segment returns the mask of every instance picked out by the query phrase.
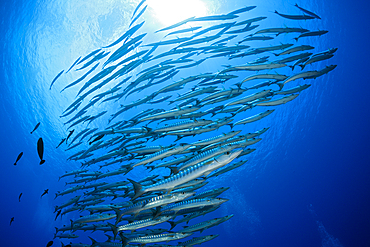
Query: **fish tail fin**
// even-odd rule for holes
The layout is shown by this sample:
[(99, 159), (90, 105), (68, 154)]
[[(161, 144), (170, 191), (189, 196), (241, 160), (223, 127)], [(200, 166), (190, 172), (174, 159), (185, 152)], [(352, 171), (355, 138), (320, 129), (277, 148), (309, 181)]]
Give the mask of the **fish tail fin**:
[(55, 226), (56, 231), (56, 235), (58, 232), (60, 230), (56, 227)]
[(159, 217), (162, 212), (161, 211), (161, 207), (159, 206), (160, 207), (156, 207), (153, 215), (153, 219), (157, 218), (158, 217)]
[(170, 223), (171, 227), (170, 230), (172, 230), (177, 224), (173, 221), (168, 221), (166, 222)]
[[(229, 125), (232, 130), (233, 128), (233, 123), (230, 123), (226, 125)], [(235, 114), (231, 113), (233, 118), (236, 114), (234, 113)]]
[(294, 66), (287, 66), (289, 67), (293, 70), (292, 71), (294, 70)]
[(284, 86), (284, 83), (277, 83), (277, 84), (279, 87), (280, 92), (283, 88)]
[(45, 163), (45, 160), (41, 160), (39, 164), (41, 165)]
[(297, 38), (293, 38), (298, 42), (298, 37)]
[(121, 233), (119, 233), (119, 234), (121, 238), (122, 243), (122, 247), (125, 247), (128, 243), (128, 238), (126, 237)]
[(55, 233), (53, 239), (57, 238), (56, 237), (56, 234)]
[(239, 88), (241, 88), (242, 84), (242, 82), (238, 82), (240, 83), (235, 83), (235, 85)]
[(90, 246), (95, 246), (97, 243), (97, 241), (89, 236), (88, 236), (92, 242), (92, 245)]
[(305, 67), (305, 65), (298, 65), (302, 68), (301, 69), (302, 71)]
[(175, 141), (175, 142), (183, 138), (185, 136), (178, 135)]
[(130, 179), (128, 179), (133, 185), (135, 194), (134, 197), (131, 198), (131, 200), (134, 200), (139, 197), (143, 194), (144, 194), (143, 186), (141, 184), (134, 181)]
[(171, 174), (175, 174), (174, 175), (178, 173), (179, 172), (179, 168), (174, 166), (175, 167), (167, 167), (171, 170)]
[(112, 239), (113, 238), (109, 235), (105, 234), (105, 236), (109, 239), (105, 242), (110, 242)]
[(118, 230), (117, 226), (114, 225), (108, 222), (108, 224), (111, 228), (113, 232), (114, 236), (114, 240), (115, 240), (118, 232)]

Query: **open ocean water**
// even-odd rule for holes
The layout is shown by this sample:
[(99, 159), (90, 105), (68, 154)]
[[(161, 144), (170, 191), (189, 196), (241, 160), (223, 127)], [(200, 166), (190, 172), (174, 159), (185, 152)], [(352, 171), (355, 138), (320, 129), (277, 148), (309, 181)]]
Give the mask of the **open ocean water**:
[[(338, 48), (333, 58), (306, 66), (310, 70), (316, 70), (332, 64), (338, 65), (334, 70), (314, 80), (296, 80), (292, 86), (310, 83), (311, 87), (301, 92), (297, 99), (274, 108), (275, 112), (260, 121), (235, 127), (244, 134), (271, 127), (261, 136), (262, 140), (252, 146), (256, 151), (242, 158), (249, 160), (243, 166), (210, 180), (201, 191), (221, 187), (231, 187), (220, 197), (230, 199), (214, 212), (190, 221), (190, 225), (214, 218), (234, 214), (230, 220), (204, 231), (201, 235), (220, 234), (217, 238), (201, 246), (293, 246), (370, 246), (370, 137), (369, 98), (370, 86), (367, 74), (369, 65), (369, 3), (344, 0), (334, 1), (270, 0), (266, 1), (216, 0), (147, 0), (147, 10), (136, 23), (145, 20), (145, 25), (136, 35), (147, 32), (143, 45), (161, 40), (164, 35), (155, 31), (190, 17), (223, 14), (247, 6), (256, 5), (255, 9), (239, 15), (244, 19), (267, 15), (256, 30), (272, 27), (302, 27), (311, 30), (329, 30), (321, 37), (302, 38), (318, 52)], [(55, 220), (54, 208), (77, 194), (68, 195), (54, 199), (56, 193), (65, 189), (65, 182), (73, 180), (57, 179), (67, 171), (79, 169), (82, 162), (66, 161), (69, 156), (88, 147), (86, 143), (68, 151), (65, 143), (56, 150), (58, 143), (68, 135), (66, 119), (60, 117), (65, 109), (74, 101), (81, 84), (59, 93), (63, 88), (89, 70), (75, 71), (76, 67), (56, 80), (50, 91), (50, 83), (60, 71), (67, 70), (79, 56), (83, 57), (92, 51), (112, 43), (127, 31), (134, 10), (140, 1), (129, 0), (53, 1), (13, 0), (0, 2), (0, 40), (1, 52), (0, 95), (1, 137), (0, 148), (2, 156), (0, 179), (0, 229), (1, 235), (0, 246), (45, 246), (52, 239), (55, 247), (69, 242), (91, 244), (90, 236), (99, 241), (108, 239), (101, 233), (76, 231), (81, 237), (76, 240), (54, 239), (55, 228), (70, 224), (70, 220), (86, 214), (73, 212)], [(179, 74), (161, 85), (164, 86), (191, 75), (223, 70), (220, 65), (241, 65), (263, 56), (277, 59), (270, 51), (256, 56), (247, 56), (236, 61), (223, 57), (207, 61), (195, 67), (181, 70)], [(295, 3), (319, 15), (322, 20), (288, 20), (273, 13), (302, 14), (294, 5)], [(257, 41), (245, 43), (254, 47), (278, 45), (282, 42), (295, 44), (296, 34), (280, 34), (276, 41)], [(126, 174), (105, 181), (112, 182), (130, 179), (137, 181), (151, 174), (141, 166)], [(167, 107), (167, 102), (137, 106), (116, 119), (126, 120), (144, 109)], [(97, 104), (88, 113), (95, 115), (106, 109), (111, 114), (119, 110), (120, 104)], [(155, 87), (123, 99), (118, 103), (127, 104), (154, 92)], [(92, 123), (90, 128), (100, 127), (102, 131), (108, 124), (108, 113)], [(45, 163), (41, 165), (37, 150), (37, 140), (43, 138)], [(229, 126), (224, 126), (212, 134), (205, 134), (200, 138), (208, 138), (231, 130)], [(169, 145), (174, 143), (175, 138), (156, 141), (155, 145)], [(200, 139), (196, 136), (184, 138), (177, 142), (191, 143)], [(253, 109), (242, 113), (238, 120), (259, 112)], [(131, 74), (135, 79), (140, 70), (149, 66), (143, 65)], [(179, 96), (177, 90), (166, 94), (174, 99)], [(241, 74), (231, 85), (252, 74)], [(108, 84), (94, 95), (114, 87)], [(13, 166), (19, 152), (23, 152), (23, 157)], [(84, 128), (87, 124), (76, 126), (75, 134)], [(120, 167), (114, 166), (100, 169), (104, 172)], [(33, 133), (29, 134), (39, 121), (41, 126)], [(169, 223), (163, 223), (157, 227), (169, 229)], [(191, 238), (169, 242), (170, 246)], [(162, 170), (157, 174), (168, 175), (168, 170)], [(99, 165), (88, 167), (96, 171)], [(47, 188), (49, 193), (40, 197)], [(156, 54), (166, 51), (159, 48)], [(178, 225), (173, 231), (183, 229)], [(98, 155), (105, 155), (103, 148)], [(289, 73), (291, 68), (283, 68)], [(208, 119), (216, 120), (208, 114)]]

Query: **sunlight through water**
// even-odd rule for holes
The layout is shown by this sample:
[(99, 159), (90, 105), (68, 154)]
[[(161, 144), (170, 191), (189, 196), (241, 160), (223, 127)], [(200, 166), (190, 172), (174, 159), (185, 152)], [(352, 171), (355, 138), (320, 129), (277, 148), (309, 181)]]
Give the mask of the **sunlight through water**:
[(148, 5), (154, 10), (155, 14), (159, 21), (166, 25), (171, 25), (178, 22), (193, 16), (197, 16), (198, 17), (207, 15), (207, 10), (206, 6), (204, 2), (200, 0), (148, 0)]

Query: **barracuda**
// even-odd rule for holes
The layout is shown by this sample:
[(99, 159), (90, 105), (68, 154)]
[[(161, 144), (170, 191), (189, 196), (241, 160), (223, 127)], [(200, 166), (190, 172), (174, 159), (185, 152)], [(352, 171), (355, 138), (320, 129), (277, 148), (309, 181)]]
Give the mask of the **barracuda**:
[(89, 170), (87, 169), (78, 169), (80, 170), (76, 170), (68, 172), (67, 172), (61, 176), (60, 175), (58, 182), (61, 178), (65, 177), (75, 175), (86, 172)]
[(134, 26), (130, 29), (118, 39), (116, 41), (109, 45), (102, 48), (108, 48), (113, 46), (117, 44), (126, 38), (128, 38), (134, 34), (145, 22), (145, 21), (142, 22)]
[(259, 75), (255, 75), (248, 77), (241, 82), (242, 83), (252, 80), (257, 79), (274, 79), (280, 81), (282, 81), (289, 77), (285, 75), (273, 74), (257, 74)]
[(233, 217), (233, 213), (232, 215), (225, 216), (221, 218), (217, 218), (199, 223), (185, 228), (177, 232), (190, 233), (190, 232), (192, 233), (198, 231), (201, 233), (205, 230), (209, 228), (217, 225), (220, 224), (225, 221), (228, 220)]
[(171, 146), (147, 146), (140, 148), (138, 148), (130, 150), (130, 153), (147, 154), (158, 152), (167, 148), (170, 148), (174, 145), (169, 145)]
[(278, 56), (290, 54), (295, 52), (309, 50), (313, 49), (315, 48), (309, 45), (302, 45), (294, 47), (282, 52), (277, 54), (276, 53), (272, 53), (276, 56)]
[(226, 147), (220, 147), (207, 151), (203, 152), (193, 157), (193, 158), (186, 162), (178, 168), (180, 171), (185, 169), (189, 167), (204, 161), (212, 158), (220, 154), (228, 152), (232, 150), (234, 148)]
[[(209, 197), (207, 198), (213, 198), (218, 196), (230, 188), (231, 187), (222, 187), (220, 188), (214, 189), (202, 192), (192, 197), (192, 198), (197, 199)], [(213, 175), (208, 176), (211, 177), (215, 175)], [(240, 162), (244, 162), (245, 163), (244, 161), (240, 161)], [(237, 163), (239, 163), (238, 161)]]
[(198, 217), (209, 213), (214, 211), (220, 207), (221, 206), (217, 206), (215, 207), (211, 207), (207, 209), (194, 212), (190, 214), (185, 216), (179, 220), (175, 222), (173, 221), (168, 221), (171, 225), (170, 231), (171, 230), (177, 225), (181, 223), (186, 222), (188, 224), (190, 220)]
[(227, 201), (228, 201), (228, 199), (216, 198), (203, 198), (199, 199), (195, 199), (184, 201), (171, 205), (162, 208), (156, 213), (155, 218), (164, 212), (169, 211), (173, 211), (175, 216), (178, 212), (178, 211), (190, 208), (200, 208), (208, 206), (218, 206)]
[(288, 102), (293, 100), (294, 99), (300, 95), (298, 94), (293, 94), (288, 96), (287, 96), (280, 99), (274, 100), (272, 101), (264, 102), (256, 104), (258, 106), (274, 106), (284, 104)]
[(183, 136), (188, 135), (194, 135), (198, 134), (212, 131), (218, 128), (216, 127), (208, 127), (204, 126), (206, 127), (198, 127), (190, 129), (183, 130), (171, 131), (165, 133), (168, 135), (177, 135), (178, 137), (177, 141), (178, 140), (181, 139)]
[(226, 134), (224, 133), (221, 135), (216, 136), (214, 137), (199, 141), (198, 141), (191, 144), (197, 146), (209, 145), (214, 143), (221, 142), (224, 140), (228, 139), (240, 133), (242, 131), (240, 130), (238, 131), (232, 131)]
[(179, 245), (182, 246), (191, 246), (204, 243), (205, 242), (212, 240), (220, 235), (216, 234), (214, 235), (210, 235), (198, 237), (192, 239), (184, 242), (179, 242)]
[(55, 206), (55, 210), (54, 213), (62, 208), (66, 207), (73, 204), (77, 203), (77, 202), (81, 196), (82, 195), (77, 195), (79, 196), (76, 196), (72, 198), (66, 202), (59, 206)]
[(247, 160), (244, 160), (240, 161), (236, 163), (232, 164), (228, 166), (226, 166), (218, 170), (214, 173), (209, 176), (210, 177), (216, 177), (222, 174), (237, 168), (243, 165), (247, 162)]
[(318, 76), (320, 73), (319, 72), (315, 70), (316, 71), (308, 71), (299, 73), (289, 77), (285, 80), (284, 81), (283, 83), (285, 84), (292, 81), (299, 79), (300, 79), (304, 78), (302, 79), (313, 77)]
[(167, 221), (174, 217), (172, 216), (162, 216), (155, 219), (151, 218), (143, 220), (137, 221), (127, 224), (119, 226), (118, 227), (110, 223), (108, 223), (112, 230), (114, 235), (114, 239), (115, 239), (119, 231), (126, 231), (130, 230), (132, 232), (138, 229), (145, 227), (153, 226)]
[(125, 236), (121, 235), (122, 242), (122, 246), (124, 247), (129, 243), (138, 243), (143, 244), (160, 242), (176, 240), (184, 238), (189, 236), (193, 233), (167, 233), (165, 234), (161, 234), (144, 236), (140, 237), (132, 238), (126, 238)]
[(266, 70), (282, 68), (287, 66), (286, 64), (278, 63), (271, 63), (269, 64), (263, 64), (253, 65), (237, 66), (231, 67), (220, 72), (221, 73), (223, 73), (231, 71), (237, 71), (241, 70), (254, 71)]
[(212, 123), (212, 121), (210, 120), (200, 119), (198, 120), (187, 120), (164, 126), (165, 127), (163, 127), (153, 130), (153, 132), (164, 132), (178, 130), (192, 128), (200, 126), (203, 126)]
[(90, 206), (83, 209), (86, 210), (90, 211), (90, 213), (96, 212), (113, 211), (113, 207), (118, 209), (126, 207), (132, 206), (132, 202), (128, 201), (126, 202), (119, 203), (113, 204), (108, 204), (102, 205)]
[(275, 111), (273, 110), (267, 110), (267, 111), (251, 116), (236, 122), (231, 125), (232, 128), (237, 125), (249, 123), (260, 120), (261, 119), (269, 115), (273, 112)]
[(179, 164), (180, 163), (184, 162), (190, 159), (191, 158), (190, 154), (189, 156), (183, 156), (179, 158), (174, 159), (169, 161), (164, 162), (160, 164), (158, 164), (151, 166), (147, 165), (145, 166), (149, 169), (151, 169), (151, 171), (157, 168), (163, 167), (167, 167)]
[(72, 193), (78, 190), (83, 188), (83, 185), (79, 185), (72, 187), (68, 188), (61, 192), (57, 191), (59, 192), (55, 193), (56, 196), (54, 197), (57, 198), (59, 196), (65, 195), (71, 193)]
[(236, 88), (238, 89), (233, 89), (225, 90), (213, 93), (210, 95), (201, 100), (201, 102), (209, 101), (210, 100), (223, 96), (230, 96), (230, 95), (243, 93), (243, 92), (248, 90), (249, 89)]
[(304, 64), (300, 65), (299, 65), (303, 71), (303, 69), (304, 69), (306, 65), (316, 62), (321, 61), (328, 59), (329, 59), (335, 55), (331, 54), (322, 54), (324, 55), (320, 55), (314, 56), (307, 60)]
[(282, 33), (296, 33), (294, 32), (302, 33), (310, 31), (308, 29), (300, 28), (294, 28), (286, 27), (284, 28), (269, 28), (260, 30), (255, 33), (255, 34), (266, 33), (277, 33), (277, 35), (281, 34)]
[(170, 110), (163, 112), (155, 114), (140, 118), (139, 121), (140, 122), (151, 120), (155, 120), (160, 119), (171, 117), (175, 117), (188, 113), (193, 112), (200, 109), (200, 107), (194, 106), (185, 106), (185, 107), (177, 109)]
[(233, 105), (241, 104), (253, 101), (257, 99), (262, 98), (269, 94), (271, 91), (271, 89), (267, 89), (269, 90), (264, 90), (260, 92), (258, 92), (254, 94), (249, 95), (238, 100), (233, 101), (226, 104), (225, 103), (225, 107)]
[(216, 89), (218, 88), (214, 86), (212, 87), (197, 88), (187, 93), (186, 93), (180, 97), (173, 101), (170, 101), (170, 104), (174, 103), (174, 102), (183, 100), (206, 93), (213, 93), (219, 90), (220, 89)]
[(149, 155), (145, 158), (143, 159), (139, 162), (132, 166), (134, 167), (152, 162), (158, 160), (168, 157), (174, 154), (180, 153), (190, 147), (192, 145), (186, 144), (180, 144), (180, 145), (176, 147), (172, 147), (162, 150), (151, 155)]
[(146, 210), (175, 202), (183, 200), (195, 194), (192, 192), (184, 193), (186, 192), (180, 192), (182, 193), (177, 193), (162, 195), (150, 198), (150, 199), (138, 202), (131, 206), (121, 211), (117, 208), (112, 208), (116, 213), (117, 218), (116, 221), (116, 225), (123, 218), (121, 217), (128, 214), (132, 214), (136, 217), (141, 211)]
[(194, 179), (198, 178), (202, 176), (206, 176), (213, 171), (227, 164), (237, 157), (242, 151), (241, 150), (235, 151), (231, 153), (227, 153), (219, 157), (207, 162), (203, 162), (188, 168), (182, 171), (175, 175), (154, 184), (150, 186), (144, 186), (130, 179), (128, 179), (134, 186), (135, 194), (131, 201), (137, 198), (143, 194), (147, 192), (156, 191), (165, 191), (168, 193), (172, 191), (174, 187), (188, 182)]

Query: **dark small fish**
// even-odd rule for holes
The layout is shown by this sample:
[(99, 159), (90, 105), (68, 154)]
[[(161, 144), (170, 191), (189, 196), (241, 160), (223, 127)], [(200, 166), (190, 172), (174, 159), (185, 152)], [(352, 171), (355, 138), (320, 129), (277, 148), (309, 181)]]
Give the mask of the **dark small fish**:
[(40, 125), (40, 121), (39, 124), (38, 122), (34, 128), (30, 133), (31, 135)]
[(12, 217), (10, 221), (10, 226), (14, 220), (14, 217)]
[(55, 222), (57, 218), (61, 213), (61, 210), (59, 210), (58, 209), (57, 214), (55, 218)]
[(37, 143), (37, 148), (38, 154), (40, 158), (41, 162), (40, 160), (40, 165), (42, 165), (45, 161), (44, 159), (43, 161), (44, 146), (42, 138), (39, 138), (38, 142)]
[(46, 246), (47, 247), (49, 247), (53, 245), (53, 241), (49, 241)]
[(66, 139), (66, 144), (68, 140), (71, 135), (73, 134), (74, 130), (75, 129), (71, 130), (67, 138)]
[(21, 198), (21, 197), (23, 193), (20, 193), (19, 198), (19, 203)]
[(17, 163), (23, 155), (23, 152), (21, 152), (18, 156), (15, 163), (13, 164), (16, 165), (17, 165)]
[(66, 139), (67, 138), (63, 138), (61, 142), (60, 142), (56, 148), (58, 148), (62, 143), (63, 145), (63, 143)]
[(48, 194), (48, 189), (44, 190), (44, 191), (40, 198), (42, 198), (42, 196), (45, 196), (43, 195)]
[(53, 80), (50, 86), (49, 90), (51, 90), (51, 88), (56, 80), (59, 78), (64, 71), (63, 69)]

